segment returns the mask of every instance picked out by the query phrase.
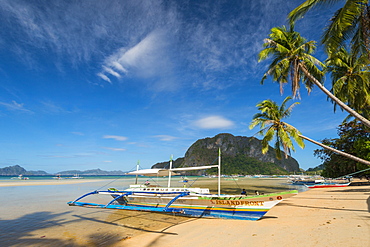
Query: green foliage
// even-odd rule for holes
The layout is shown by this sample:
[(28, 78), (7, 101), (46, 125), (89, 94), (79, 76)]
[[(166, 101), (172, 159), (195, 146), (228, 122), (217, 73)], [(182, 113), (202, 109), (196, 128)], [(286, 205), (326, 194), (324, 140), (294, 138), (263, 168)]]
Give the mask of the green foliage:
[[(289, 173), (286, 170), (273, 163), (269, 163), (263, 162), (251, 157), (248, 157), (244, 155), (239, 154), (234, 157), (223, 157), (221, 169), (221, 173), (225, 175), (253, 175), (257, 174), (272, 175), (284, 175)], [(217, 168), (214, 168), (208, 171), (209, 174), (217, 174)]]
[[(338, 134), (339, 138), (327, 139), (321, 141), (326, 145), (367, 160), (370, 160), (370, 129), (356, 121), (352, 121), (348, 123), (344, 123), (338, 127)], [(357, 162), (334, 153), (325, 149), (318, 149), (314, 151), (315, 155), (323, 160), (324, 169), (322, 175), (326, 177), (337, 177), (345, 175), (369, 168), (367, 165)], [(359, 175), (370, 174), (368, 170)]]
[(325, 3), (329, 7), (336, 2), (342, 2), (343, 4), (333, 15), (329, 21), (328, 25), (324, 30), (322, 41), (329, 56), (336, 53), (341, 47), (350, 44), (352, 52), (357, 55), (360, 54), (369, 54), (370, 50), (370, 9), (369, 0), (348, 0), (344, 1), (332, 0), (306, 0), (289, 14), (288, 16), (291, 26), (294, 26), (295, 21), (302, 18), (307, 12), (318, 6), (322, 7)]
[(284, 84), (291, 82), (293, 97), (299, 97), (300, 82), (303, 82), (306, 89), (310, 92), (313, 86), (312, 77), (319, 81), (323, 78), (323, 73), (319, 67), (324, 67), (326, 66), (313, 56), (312, 55), (317, 47), (314, 41), (307, 41), (297, 32), (291, 29), (289, 30), (284, 26), (280, 27), (275, 27), (271, 29), (271, 33), (265, 41), (264, 45), (265, 49), (260, 52), (259, 57), (259, 61), (265, 60), (269, 58), (273, 59), (267, 71), (263, 76), (261, 83), (263, 83), (267, 77), (270, 77), (281, 85), (281, 93)]
[(287, 96), (280, 107), (274, 102), (270, 100), (265, 100), (257, 104), (258, 110), (261, 112), (256, 114), (253, 117), (252, 123), (250, 125), (250, 129), (259, 126), (261, 130), (256, 133), (264, 136), (262, 142), (262, 153), (267, 153), (269, 146), (269, 142), (274, 140), (275, 142), (274, 148), (278, 159), (282, 159), (282, 153), (281, 149), (283, 149), (285, 153), (286, 159), (288, 154), (290, 154), (290, 150), (296, 151), (295, 150), (292, 140), (293, 140), (302, 148), (304, 148), (304, 143), (302, 139), (298, 130), (292, 126), (282, 121), (285, 118), (289, 117), (294, 106), (295, 105), (300, 103), (296, 102), (290, 106), (286, 107), (287, 102), (292, 98)]
[[(370, 68), (369, 66), (370, 62), (367, 54), (359, 56), (349, 53), (346, 49), (342, 48), (326, 60), (327, 70), (331, 74), (333, 88), (332, 89), (333, 94), (353, 109), (361, 114), (365, 117), (370, 117)], [(333, 106), (336, 106), (335, 101)]]

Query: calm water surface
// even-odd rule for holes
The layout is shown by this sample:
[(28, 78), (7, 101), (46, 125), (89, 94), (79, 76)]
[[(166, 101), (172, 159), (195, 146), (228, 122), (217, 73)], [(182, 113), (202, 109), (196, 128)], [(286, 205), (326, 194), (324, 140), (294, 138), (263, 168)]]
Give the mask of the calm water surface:
[[(189, 220), (189, 218), (142, 212), (128, 212), (120, 210), (110, 210), (74, 207), (68, 207), (67, 202), (75, 199), (81, 195), (99, 189), (106, 189), (110, 187), (121, 189), (126, 188), (134, 182), (135, 178), (126, 178), (117, 180), (111, 179), (100, 179), (90, 182), (75, 184), (47, 185), (33, 186), (18, 186), (0, 187), (0, 246), (105, 246), (122, 241), (133, 236), (146, 232), (156, 232), (164, 228)], [(252, 179), (240, 178), (236, 180), (222, 180), (223, 193), (240, 193), (241, 188), (245, 188), (250, 195), (256, 190), (265, 193), (296, 189), (304, 190), (304, 187), (290, 185), (283, 179)], [(193, 187), (208, 187), (213, 191), (218, 189), (214, 183), (217, 179), (190, 177), (189, 185), (193, 184)], [(152, 179), (151, 184), (167, 185), (167, 179)], [(174, 178), (171, 186), (184, 186), (179, 182), (180, 178)], [(99, 201), (102, 197), (90, 196), (90, 200)], [(146, 179), (140, 178), (139, 182), (143, 183)]]

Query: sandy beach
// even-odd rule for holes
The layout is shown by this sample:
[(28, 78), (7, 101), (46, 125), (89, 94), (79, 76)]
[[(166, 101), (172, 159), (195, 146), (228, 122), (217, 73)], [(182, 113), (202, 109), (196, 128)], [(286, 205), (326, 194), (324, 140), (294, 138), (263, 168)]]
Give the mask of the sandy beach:
[(163, 230), (163, 233), (150, 233), (138, 236), (120, 243), (114, 246), (139, 247), (191, 246), (299, 246), (370, 246), (370, 186), (351, 186), (343, 188), (311, 189), (287, 200), (270, 210), (267, 215), (258, 221), (217, 220), (209, 219), (191, 219), (178, 225)]
[[(0, 191), (8, 196), (0, 199), (3, 206), (0, 209), (0, 242), (6, 246), (123, 246), (127, 247), (172, 246), (251, 246), (255, 245), (262, 246), (369, 246), (370, 240), (370, 186), (352, 186), (343, 188), (311, 189), (284, 201), (272, 209), (260, 221), (251, 221), (212, 219), (199, 219), (144, 212), (73, 207), (68, 207), (66, 202), (107, 183), (107, 180), (82, 180), (30, 181), (5, 181), (0, 183)], [(266, 185), (267, 180), (238, 180), (239, 183), (249, 183)], [(278, 187), (281, 181), (275, 181)], [(30, 185), (22, 187), (18, 185)]]
[(30, 186), (49, 185), (60, 185), (71, 184), (86, 183), (93, 182), (96, 180), (82, 179), (59, 179), (61, 180), (56, 179), (56, 180), (49, 181), (51, 180), (35, 180), (37, 181), (29, 180), (16, 180), (0, 181), (0, 187), (4, 187), (21, 186)]

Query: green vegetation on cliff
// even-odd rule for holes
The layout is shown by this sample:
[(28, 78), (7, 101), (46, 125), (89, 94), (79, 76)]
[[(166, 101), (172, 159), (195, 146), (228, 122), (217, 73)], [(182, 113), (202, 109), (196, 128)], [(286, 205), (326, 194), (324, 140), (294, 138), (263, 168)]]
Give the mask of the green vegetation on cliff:
[[(174, 160), (173, 167), (188, 167), (215, 164), (217, 163), (218, 151), (220, 148), (222, 155), (222, 173), (227, 175), (230, 174), (267, 174), (286, 174), (290, 172), (299, 171), (299, 164), (295, 159), (289, 156), (286, 158), (280, 160), (276, 158), (275, 153), (271, 147), (266, 154), (262, 154), (262, 147), (261, 140), (253, 137), (234, 136), (231, 134), (223, 133), (210, 138), (199, 139), (189, 147), (184, 157)], [(153, 168), (168, 168), (169, 162), (162, 162), (154, 165)]]
[[(285, 175), (289, 173), (286, 170), (273, 163), (263, 162), (260, 161), (255, 158), (249, 157), (244, 156), (246, 155), (238, 155), (235, 157), (226, 157), (222, 160), (221, 171), (222, 175), (253, 175), (257, 174), (272, 175)], [(218, 169), (212, 169), (206, 172), (209, 174), (216, 174)]]

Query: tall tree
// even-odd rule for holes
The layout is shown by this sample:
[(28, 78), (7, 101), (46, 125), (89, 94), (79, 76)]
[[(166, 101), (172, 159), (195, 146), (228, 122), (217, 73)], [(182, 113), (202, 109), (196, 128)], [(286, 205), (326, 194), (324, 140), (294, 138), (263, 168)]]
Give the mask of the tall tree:
[(291, 25), (293, 26), (296, 20), (303, 17), (310, 10), (317, 6), (328, 5), (332, 5), (340, 2), (344, 2), (343, 7), (336, 11), (330, 21), (330, 23), (325, 30), (323, 35), (322, 42), (325, 46), (326, 50), (329, 55), (333, 54), (346, 43), (350, 43), (352, 52), (357, 55), (360, 54), (367, 54), (370, 58), (370, 11), (369, 0), (306, 0), (290, 13), (288, 17)]
[(267, 39), (265, 39), (264, 48), (259, 54), (259, 61), (261, 61), (271, 57), (272, 61), (268, 68), (267, 72), (263, 76), (261, 83), (263, 83), (268, 76), (270, 76), (281, 85), (281, 93), (282, 91), (282, 86), (291, 80), (293, 97), (299, 96), (300, 83), (302, 80), (309, 93), (312, 89), (313, 85), (315, 85), (321, 89), (330, 99), (351, 115), (369, 127), (370, 127), (370, 121), (349, 107), (321, 84), (324, 72), (317, 67), (319, 66), (325, 68), (324, 64), (314, 57), (312, 55), (316, 48), (314, 40), (307, 42), (299, 33), (292, 30), (287, 30), (285, 26), (281, 27), (275, 27), (271, 29), (271, 33)]
[(260, 125), (260, 129), (257, 134), (264, 136), (262, 140), (262, 153), (267, 153), (269, 146), (269, 142), (274, 140), (275, 142), (274, 148), (276, 153), (277, 158), (282, 158), (281, 147), (283, 148), (286, 158), (289, 153), (290, 155), (290, 150), (295, 150), (293, 144), (292, 139), (302, 148), (304, 148), (304, 144), (303, 139), (304, 139), (320, 146), (332, 152), (339, 154), (348, 158), (367, 165), (370, 165), (370, 161), (365, 160), (328, 146), (304, 136), (294, 127), (282, 121), (285, 118), (289, 117), (293, 108), (298, 102), (294, 103), (287, 108), (286, 105), (288, 101), (292, 99), (289, 95), (284, 100), (281, 106), (278, 106), (274, 101), (268, 100), (264, 100), (256, 105), (260, 113), (255, 114), (249, 127), (251, 129)]
[(262, 152), (263, 154), (267, 153), (269, 146), (269, 141), (275, 140), (274, 148), (278, 159), (282, 159), (282, 155), (281, 148), (283, 149), (285, 154), (286, 159), (290, 154), (292, 149), (294, 152), (295, 150), (292, 139), (302, 148), (304, 148), (304, 143), (302, 139), (298, 130), (292, 126), (282, 121), (285, 118), (289, 117), (294, 106), (300, 102), (295, 102), (287, 108), (286, 105), (289, 100), (293, 98), (290, 97), (286, 97), (283, 102), (281, 106), (279, 106), (274, 102), (270, 100), (265, 100), (261, 102), (256, 105), (261, 112), (254, 115), (253, 119), (249, 127), (251, 129), (259, 125), (261, 129), (256, 133), (264, 136), (262, 140)]
[[(370, 129), (360, 124), (356, 121), (352, 121), (350, 122), (341, 124), (338, 128), (338, 138), (330, 139), (325, 139), (321, 141), (329, 146), (348, 153), (355, 155), (364, 159), (370, 160)], [(369, 167), (352, 160), (344, 158), (337, 154), (325, 149), (317, 149), (313, 154), (323, 160), (324, 168), (324, 176), (331, 177), (338, 177), (343, 175), (352, 173), (357, 171), (365, 169)], [(369, 171), (362, 174), (370, 174)]]
[(346, 49), (340, 48), (338, 51), (326, 60), (327, 70), (330, 74), (332, 79), (332, 93), (342, 101), (365, 117), (370, 118), (370, 73), (369, 66), (370, 62), (367, 55), (361, 55), (358, 57), (354, 54), (349, 53)]

